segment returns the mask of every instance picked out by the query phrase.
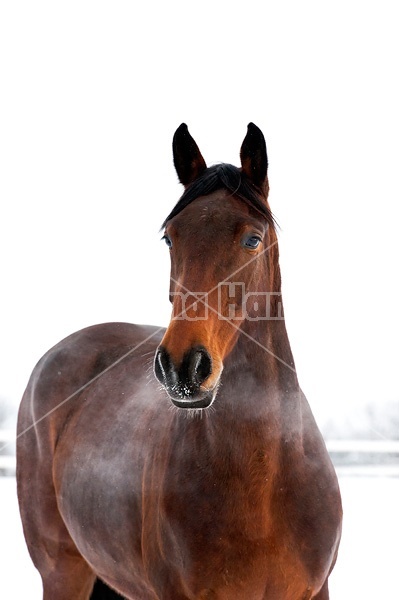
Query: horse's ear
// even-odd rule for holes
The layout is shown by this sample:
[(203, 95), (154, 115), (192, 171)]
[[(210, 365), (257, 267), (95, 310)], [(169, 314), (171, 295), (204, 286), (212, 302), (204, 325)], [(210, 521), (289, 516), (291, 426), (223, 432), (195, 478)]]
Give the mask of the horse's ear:
[(185, 186), (187, 186), (200, 176), (207, 166), (195, 141), (190, 134), (186, 124), (182, 123), (176, 131), (173, 138), (173, 156), (175, 168), (180, 181)]
[(249, 122), (246, 136), (242, 144), (240, 154), (242, 170), (247, 176), (257, 187), (262, 188), (266, 180), (267, 175), (268, 161), (265, 139), (262, 132), (257, 126)]

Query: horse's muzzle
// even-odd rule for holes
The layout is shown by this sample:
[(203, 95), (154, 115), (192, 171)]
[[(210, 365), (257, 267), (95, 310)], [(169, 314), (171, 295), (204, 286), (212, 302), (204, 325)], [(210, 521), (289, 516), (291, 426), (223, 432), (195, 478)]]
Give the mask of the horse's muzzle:
[(212, 361), (211, 357), (205, 348), (201, 346), (194, 347), (185, 354), (181, 363), (177, 368), (168, 352), (161, 344), (158, 349), (155, 357), (154, 366), (155, 375), (160, 383), (163, 385), (172, 401), (177, 407), (182, 408), (196, 409), (209, 407), (213, 401), (216, 393), (215, 389), (209, 389), (203, 384), (212, 372)]

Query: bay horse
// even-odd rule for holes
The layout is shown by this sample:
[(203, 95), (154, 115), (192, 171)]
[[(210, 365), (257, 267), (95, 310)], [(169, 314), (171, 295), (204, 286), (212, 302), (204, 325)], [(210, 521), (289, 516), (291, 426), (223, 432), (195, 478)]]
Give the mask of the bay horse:
[(250, 123), (240, 151), (241, 168), (222, 163), (208, 168), (185, 123), (178, 128), (173, 139), (174, 165), (185, 192), (163, 224), (164, 239), (170, 251), (172, 319), (167, 329), (112, 322), (87, 328), (61, 341), (40, 360), (34, 370), (22, 400), (18, 416), (17, 481), (21, 516), (29, 553), (42, 578), (44, 600), (81, 600), (122, 597), (134, 600), (328, 600), (328, 577), (336, 561), (341, 529), (342, 511), (338, 481), (321, 435), (299, 384), (287, 335), (282, 304), (276, 225), (268, 204), (267, 151), (262, 131)]

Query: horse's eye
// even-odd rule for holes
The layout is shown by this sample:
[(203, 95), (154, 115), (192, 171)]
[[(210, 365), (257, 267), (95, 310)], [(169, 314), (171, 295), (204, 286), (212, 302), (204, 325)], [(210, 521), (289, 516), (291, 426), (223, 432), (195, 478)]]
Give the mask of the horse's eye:
[(262, 241), (260, 237), (256, 235), (253, 235), (243, 240), (243, 245), (245, 248), (252, 249), (256, 249)]
[(165, 241), (166, 245), (170, 248), (172, 247), (172, 242), (170, 238), (165, 234), (162, 239)]

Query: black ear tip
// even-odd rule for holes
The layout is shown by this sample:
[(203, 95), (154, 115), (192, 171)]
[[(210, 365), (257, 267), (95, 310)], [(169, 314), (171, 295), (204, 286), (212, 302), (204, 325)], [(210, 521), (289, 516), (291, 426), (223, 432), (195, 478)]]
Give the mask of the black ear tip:
[(181, 125), (177, 128), (176, 133), (176, 134), (180, 133), (184, 133), (188, 131), (188, 127), (186, 123), (181, 123)]
[(186, 139), (191, 137), (187, 127), (186, 123), (181, 123), (181, 124), (177, 129), (174, 134), (173, 139), (173, 144), (179, 143)]
[(247, 127), (247, 133), (242, 144), (240, 153), (242, 169), (242, 172), (250, 178), (254, 184), (261, 188), (265, 181), (267, 174), (268, 162), (265, 138), (262, 132), (254, 123), (250, 122)]
[(250, 122), (247, 127), (248, 133), (251, 134), (255, 134), (259, 135), (263, 137), (263, 134), (259, 127), (258, 127), (252, 122)]
[(186, 123), (181, 123), (174, 135), (172, 144), (174, 165), (181, 183), (186, 186), (193, 182), (206, 168), (206, 164), (195, 141), (189, 132)]

